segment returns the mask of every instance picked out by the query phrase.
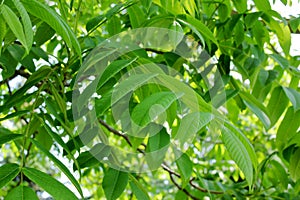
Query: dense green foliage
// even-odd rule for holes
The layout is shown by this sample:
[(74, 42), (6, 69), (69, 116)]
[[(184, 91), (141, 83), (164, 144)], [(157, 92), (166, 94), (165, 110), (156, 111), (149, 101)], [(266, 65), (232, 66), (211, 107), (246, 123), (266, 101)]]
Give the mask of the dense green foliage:
[[(291, 16), (288, 20), (272, 9), (268, 0), (178, 0), (104, 1), (60, 0), (54, 1), (32, 0), (2, 0), (0, 7), (0, 70), (1, 74), (0, 119), (0, 199), (41, 199), (50, 196), (57, 200), (80, 199), (200, 199), (299, 199), (300, 193), (300, 56), (291, 54), (291, 34), (300, 34), (300, 16)], [(280, 0), (287, 6), (288, 0)]]

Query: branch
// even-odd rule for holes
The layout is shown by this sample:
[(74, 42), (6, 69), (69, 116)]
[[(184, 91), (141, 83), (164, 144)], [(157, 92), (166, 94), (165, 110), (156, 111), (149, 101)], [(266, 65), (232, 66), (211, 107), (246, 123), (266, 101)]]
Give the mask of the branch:
[[(181, 178), (180, 174), (177, 173), (172, 170), (164, 163), (162, 163), (161, 166), (163, 169), (164, 170), (168, 172), (171, 180), (178, 189), (181, 190), (191, 198), (194, 200), (199, 200), (199, 199), (193, 196), (185, 189), (178, 185), (175, 181), (172, 176), (176, 176), (177, 178)], [(128, 136), (118, 131), (111, 127), (104, 121), (100, 119), (99, 120), (99, 121), (107, 130), (116, 135), (124, 138), (128, 144), (132, 147), (132, 145)], [(190, 185), (195, 189), (205, 193), (216, 194), (222, 194), (225, 192), (219, 191), (214, 191), (206, 189), (196, 185), (192, 182), (195, 180), (195, 177), (192, 177), (189, 182)], [(139, 152), (144, 153), (142, 150), (138, 149), (137, 149)]]

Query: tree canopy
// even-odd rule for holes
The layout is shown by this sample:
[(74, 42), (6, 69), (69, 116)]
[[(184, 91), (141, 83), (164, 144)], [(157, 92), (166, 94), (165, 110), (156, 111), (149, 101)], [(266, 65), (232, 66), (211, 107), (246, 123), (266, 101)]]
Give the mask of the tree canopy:
[(0, 199), (26, 199), (30, 200), (51, 198), (59, 200), (74, 199), (142, 199), (298, 199), (300, 194), (300, 56), (291, 51), (292, 35), (300, 33), (300, 16), (285, 17), (272, 9), (272, 3), (280, 2), (285, 6), (293, 6), (291, 1), (285, 0), (231, 0), (110, 0), (93, 0), (89, 1), (75, 0), (2, 0), (0, 6), (0, 113)]

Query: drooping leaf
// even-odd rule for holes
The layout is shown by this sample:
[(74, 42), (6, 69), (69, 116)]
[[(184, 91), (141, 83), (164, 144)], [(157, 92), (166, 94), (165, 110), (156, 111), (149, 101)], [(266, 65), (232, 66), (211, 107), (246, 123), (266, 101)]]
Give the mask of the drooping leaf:
[(244, 101), (244, 102), (247, 106), (261, 121), (267, 130), (268, 129), (269, 129), (271, 125), (271, 121), (268, 114), (268, 111), (264, 105), (260, 102), (253, 96), (245, 92), (240, 92), (240, 95)]
[(106, 196), (107, 200), (114, 200), (118, 198), (122, 193), (125, 189), (128, 183), (128, 173), (111, 168), (109, 168), (107, 172), (105, 174), (103, 180), (102, 187)]
[(38, 200), (38, 198), (35, 192), (30, 188), (26, 186), (20, 185), (10, 191), (5, 198), (5, 200), (34, 200)]
[(283, 149), (291, 138), (295, 135), (296, 135), (298, 129), (300, 125), (299, 123), (300, 119), (300, 110), (296, 111), (295, 110), (293, 107), (289, 107), (282, 121), (279, 126), (276, 137), (276, 143), (279, 150), (283, 150)]
[(24, 167), (26, 168), (22, 168), (22, 172), (23, 172), (25, 176), (38, 185), (51, 195), (54, 198), (58, 200), (76, 200), (78, 199), (74, 194), (73, 192), (69, 190), (66, 186), (61, 183), (54, 178), (47, 174), (36, 169), (32, 168)]
[(129, 175), (130, 179), (129, 183), (132, 190), (134, 194), (138, 200), (150, 200), (150, 198), (147, 192), (146, 188), (144, 188), (142, 184), (133, 176), (130, 173)]
[(0, 145), (4, 144), (10, 141), (20, 138), (24, 136), (23, 134), (1, 134), (0, 137)]
[(295, 182), (299, 180), (300, 178), (300, 149), (298, 149), (298, 150), (294, 152), (290, 159), (290, 164), (289, 168), (291, 176), (291, 177)]
[[(222, 139), (231, 156), (238, 166), (243, 172), (246, 178), (248, 184), (251, 185), (253, 182), (254, 172), (257, 172), (258, 162), (256, 154), (254, 148), (248, 139), (242, 132), (229, 122), (225, 121), (221, 131), (222, 131)], [(223, 133), (225, 133), (225, 136), (224, 141), (223, 138)]]
[(33, 42), (33, 33), (32, 24), (29, 16), (27, 12), (22, 3), (18, 0), (13, 0), (13, 2), (16, 8), (20, 14), (24, 29), (24, 33), (26, 41), (26, 44), (25, 48), (28, 54)]
[(295, 112), (299, 110), (300, 108), (300, 92), (299, 92), (292, 88), (283, 87), (283, 89), (285, 93), (291, 102), (292, 102)]
[(19, 165), (12, 163), (8, 163), (3, 165), (0, 167), (0, 188), (4, 187), (6, 185), (11, 181), (19, 174), (20, 170), (20, 169)]
[(280, 86), (274, 89), (271, 95), (271, 97), (267, 106), (271, 122), (271, 126), (275, 124), (278, 120), (286, 108), (286, 107), (288, 103), (288, 99), (282, 87)]
[(159, 132), (149, 138), (148, 141), (146, 149), (146, 160), (150, 170), (155, 170), (160, 166), (164, 159), (167, 151), (169, 147), (170, 140), (170, 136), (167, 132), (165, 128), (162, 128)]
[(23, 27), (21, 23), (16, 15), (9, 7), (4, 4), (0, 6), (0, 9), (1, 13), (7, 24), (16, 37), (17, 37), (22, 44), (27, 50), (28, 53), (29, 51), (28, 47), (32, 44), (30, 44), (28, 46), (27, 41), (24, 32)]
[(181, 176), (182, 182), (183, 180), (183, 186), (181, 187), (185, 188), (189, 181), (192, 174), (193, 168), (193, 164), (188, 155), (184, 153), (176, 160), (176, 164), (179, 170)]
[(52, 154), (44, 147), (38, 142), (32, 139), (31, 142), (40, 150), (58, 167), (69, 179), (76, 188), (81, 196), (83, 197), (83, 194), (80, 186), (78, 182), (66, 166)]
[(73, 47), (78, 56), (81, 56), (81, 50), (80, 45), (75, 35), (67, 23), (53, 10), (47, 6), (40, 2), (35, 0), (31, 0), (33, 1), (22, 1), (23, 4), (27, 11), (34, 16), (39, 18), (43, 21), (50, 25), (65, 41), (69, 48)]
[(182, 94), (175, 94), (172, 92), (158, 92), (146, 98), (132, 110), (132, 120), (136, 123), (141, 126), (143, 126), (149, 123), (154, 119), (160, 115), (162, 113), (168, 109), (171, 104), (182, 96)]
[(182, 22), (190, 27), (195, 33), (200, 32), (198, 33), (202, 34), (202, 35), (198, 35), (200, 38), (201, 39), (203, 34), (204, 38), (205, 37), (210, 40), (216, 44), (218, 44), (216, 38), (208, 27), (206, 26), (200, 21), (188, 15), (180, 15), (176, 18), (180, 21), (178, 22)]

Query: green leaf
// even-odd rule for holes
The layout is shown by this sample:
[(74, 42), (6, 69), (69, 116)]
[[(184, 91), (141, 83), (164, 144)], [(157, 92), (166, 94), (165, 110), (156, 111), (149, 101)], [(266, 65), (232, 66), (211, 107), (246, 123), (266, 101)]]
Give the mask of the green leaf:
[(162, 127), (162, 128), (159, 132), (154, 135), (149, 137), (146, 149), (146, 159), (150, 170), (155, 170), (160, 166), (164, 159), (166, 153), (169, 147), (170, 139), (170, 135), (169, 135), (164, 127)]
[(143, 6), (146, 10), (148, 13), (150, 8), (151, 7), (152, 1), (152, 0), (142, 0), (140, 1)]
[(70, 49), (72, 46), (77, 54), (77, 55), (81, 57), (81, 52), (80, 45), (75, 35), (72, 31), (68, 24), (53, 10), (47, 6), (41, 3), (36, 0), (26, 1), (23, 0), (22, 2), (26, 9), (29, 13), (45, 22), (55, 30), (64, 40)]
[(17, 16), (9, 7), (4, 4), (2, 4), (0, 8), (1, 13), (7, 24), (16, 37), (18, 38), (22, 45), (26, 48), (27, 52), (29, 52), (29, 51), (28, 47), (32, 44), (27, 44), (27, 41), (24, 32), (23, 27), (19, 20)]
[(188, 155), (184, 153), (176, 160), (176, 164), (179, 170), (181, 176), (182, 182), (183, 180), (182, 187), (184, 188), (186, 187), (189, 181), (193, 171), (193, 164)]
[(112, 16), (109, 20), (108, 18), (107, 29), (110, 35), (111, 36), (115, 35), (121, 32), (121, 28), (122, 26), (121, 22), (119, 18), (115, 16)]
[(126, 187), (128, 183), (128, 173), (124, 172), (111, 168), (109, 168), (107, 172), (105, 174), (103, 180), (102, 187), (106, 196), (107, 200), (114, 200), (116, 199), (122, 194)]
[(137, 60), (137, 58), (132, 58), (134, 59), (124, 60), (117, 60), (113, 62), (108, 66), (107, 67), (100, 78), (98, 83), (97, 90), (101, 88), (107, 81), (113, 77), (119, 72), (123, 69), (129, 66)]
[[(0, 15), (0, 42), (2, 42), (5, 37), (7, 30), (6, 23), (2, 15)], [(0, 47), (0, 55), (1, 57), (2, 46), (1, 44)]]
[[(111, 147), (102, 143), (98, 143), (91, 148), (91, 150), (84, 152), (81, 153), (77, 158), (78, 163), (81, 168), (90, 167), (94, 165), (99, 164), (102, 159), (109, 156), (111, 152)], [(76, 167), (74, 164), (74, 168)]]
[(178, 18), (179, 22), (181, 22), (187, 25), (188, 26), (196, 33), (199, 31), (202, 34), (200, 35), (198, 35), (201, 40), (202, 36), (202, 35), (213, 42), (216, 44), (218, 44), (216, 38), (208, 27), (200, 21), (195, 18), (192, 17), (188, 15), (180, 15), (176, 17)]
[(267, 106), (268, 111), (271, 122), (271, 126), (275, 124), (278, 120), (286, 108), (288, 103), (288, 99), (282, 87), (280, 86), (274, 89), (271, 95), (271, 97)]
[(233, 0), (234, 5), (239, 13), (243, 13), (246, 12), (247, 8), (247, 0)]
[(278, 54), (270, 54), (272, 55), (268, 55), (275, 60), (282, 68), (283, 69), (288, 69), (289, 67), (289, 61), (285, 58), (282, 56)]
[(31, 142), (41, 151), (59, 168), (69, 179), (76, 188), (81, 196), (83, 197), (83, 194), (80, 186), (78, 182), (75, 178), (71, 173), (67, 167), (59, 160), (44, 147), (38, 142), (32, 139), (31, 138)]
[(55, 30), (54, 30), (46, 23), (44, 22), (37, 27), (37, 31), (36, 31), (34, 39), (37, 45), (37, 46), (41, 46), (43, 44), (47, 41), (51, 39), (54, 35), (55, 34)]
[(283, 150), (289, 140), (296, 134), (299, 127), (300, 115), (300, 110), (296, 111), (292, 108), (294, 107), (289, 107), (280, 125), (279, 126), (276, 137), (276, 144), (279, 150)]
[(250, 188), (253, 183), (253, 166), (257, 166), (257, 161), (255, 162), (256, 158), (254, 150), (250, 143), (247, 139), (245, 139), (247, 138), (237, 131), (232, 131), (235, 129), (230, 129), (224, 126), (222, 129), (222, 140), (228, 152), (232, 158), (244, 174)]
[(142, 185), (135, 177), (130, 174), (129, 173), (130, 181), (129, 183), (133, 193), (136, 197), (139, 200), (150, 200), (150, 198), (147, 192), (147, 191)]
[(295, 182), (299, 180), (300, 178), (300, 148), (291, 156), (289, 169), (290, 171), (291, 177)]
[(269, 0), (254, 0), (254, 2), (255, 4), (258, 9), (258, 10), (262, 11), (266, 11), (271, 10), (271, 6), (269, 2)]
[(128, 7), (128, 12), (132, 28), (134, 29), (140, 27), (145, 20), (146, 18), (144, 13), (138, 5), (132, 5), (129, 9)]
[(25, 167), (25, 168), (21, 169), (25, 176), (38, 185), (51, 195), (54, 199), (59, 200), (77, 200), (78, 198), (64, 185), (49, 175), (36, 169), (32, 168)]
[(145, 126), (157, 117), (168, 109), (171, 104), (182, 96), (182, 94), (175, 94), (172, 92), (159, 92), (145, 98), (142, 102), (135, 107), (132, 112), (132, 120), (136, 123), (141, 126)]
[[(195, 112), (196, 113), (191, 113), (185, 116), (181, 119), (178, 131), (177, 131), (174, 139), (179, 141), (180, 145), (180, 148), (183, 148), (186, 142), (188, 142), (189, 139), (193, 139), (195, 134), (205, 126), (213, 119), (213, 115), (209, 113)], [(188, 130), (190, 131), (185, 131)]]
[(283, 89), (285, 93), (291, 102), (292, 102), (295, 112), (299, 110), (300, 108), (300, 92), (299, 92), (296, 90), (292, 88), (283, 87)]
[(261, 121), (266, 129), (269, 129), (271, 125), (271, 121), (268, 115), (268, 111), (264, 105), (260, 102), (253, 96), (252, 95), (245, 92), (240, 91), (240, 96), (242, 97), (243, 101), (247, 106)]
[(10, 141), (23, 137), (25, 135), (19, 134), (1, 134), (0, 137), (0, 145), (4, 144)]
[(8, 163), (3, 165), (0, 167), (0, 188), (4, 187), (6, 185), (11, 181), (19, 174), (20, 170), (20, 169), (19, 165), (12, 163)]
[(27, 12), (22, 3), (18, 0), (13, 0), (13, 2), (15, 6), (20, 14), (24, 29), (25, 39), (26, 37), (26, 42), (27, 46), (25, 46), (25, 48), (28, 55), (30, 50), (33, 42), (33, 35), (32, 24), (29, 16)]
[(35, 192), (30, 188), (26, 186), (20, 185), (10, 191), (5, 198), (5, 200), (38, 200), (38, 198)]

